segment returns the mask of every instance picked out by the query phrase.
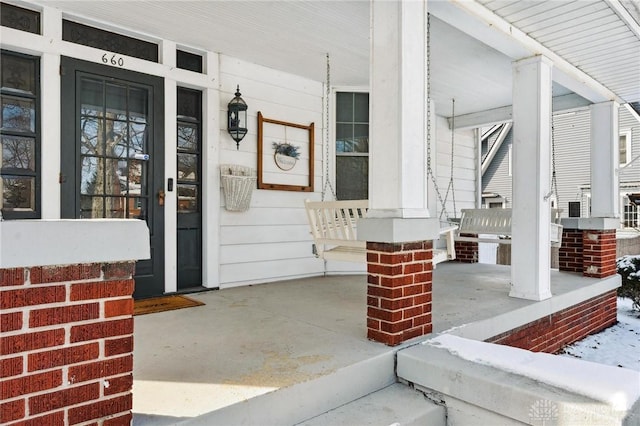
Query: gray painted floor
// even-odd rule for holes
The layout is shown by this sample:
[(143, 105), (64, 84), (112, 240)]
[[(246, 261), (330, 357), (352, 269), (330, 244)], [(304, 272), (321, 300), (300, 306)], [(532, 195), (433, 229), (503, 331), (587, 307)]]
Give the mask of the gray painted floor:
[[(366, 339), (366, 276), (330, 276), (280, 282), (194, 294), (189, 296), (204, 302), (204, 306), (135, 317), (134, 380), (134, 426), (168, 425), (285, 387), (329, 374), (339, 369), (393, 350), (386, 346)], [(449, 262), (440, 264), (434, 272), (433, 301), (434, 332), (438, 332), (520, 308), (534, 302), (509, 297), (510, 267), (481, 264), (462, 264)], [(564, 293), (594, 281), (577, 275), (552, 271), (552, 290), (554, 294)]]

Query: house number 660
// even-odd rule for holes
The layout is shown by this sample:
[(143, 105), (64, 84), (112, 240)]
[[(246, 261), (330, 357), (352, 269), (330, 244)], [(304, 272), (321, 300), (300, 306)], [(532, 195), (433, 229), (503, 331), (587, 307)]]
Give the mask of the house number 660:
[(124, 59), (114, 54), (109, 58), (109, 54), (105, 53), (102, 57), (102, 62), (106, 64), (110, 64), (114, 66), (120, 66), (120, 67), (124, 66)]

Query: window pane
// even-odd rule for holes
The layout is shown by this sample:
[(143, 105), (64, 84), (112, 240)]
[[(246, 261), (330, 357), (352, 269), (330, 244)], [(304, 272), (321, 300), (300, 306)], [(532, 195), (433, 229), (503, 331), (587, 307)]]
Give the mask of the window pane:
[(200, 120), (201, 115), (200, 110), (200, 92), (182, 88), (178, 91), (177, 112), (177, 116), (195, 120)]
[(354, 104), (354, 116), (353, 121), (363, 123), (368, 123), (369, 119), (369, 93), (355, 93), (354, 96), (355, 101)]
[(339, 200), (358, 199), (368, 199), (368, 157), (364, 156), (338, 156), (336, 159), (336, 165), (337, 197)]
[[(128, 180), (124, 180), (124, 176), (126, 176), (127, 172), (126, 168), (122, 168), (119, 173), (123, 176), (121, 180), (123, 184), (123, 188), (125, 188), (125, 192), (129, 195), (146, 195), (141, 193), (144, 174), (144, 167), (146, 163), (141, 161), (135, 160), (129, 160), (128, 176)], [(128, 182), (128, 189), (125, 183)]]
[(28, 171), (35, 172), (35, 139), (22, 137), (3, 135), (0, 147), (2, 161), (0, 166), (4, 169), (20, 169)]
[(353, 93), (349, 92), (337, 92), (336, 95), (336, 121), (341, 122), (353, 122)]
[(148, 91), (144, 89), (132, 87), (129, 90), (129, 111), (130, 115), (129, 119), (136, 122), (141, 123), (146, 123), (148, 115)]
[(2, 96), (2, 112), (0, 126), (3, 129), (8, 129), (32, 132), (35, 132), (35, 101), (32, 100), (13, 98), (14, 97)]
[(29, 58), (11, 55), (2, 55), (2, 89), (11, 89), (35, 95), (36, 91), (36, 76), (35, 61)]
[(81, 136), (81, 153), (84, 154), (96, 155), (104, 151), (104, 139), (103, 135), (104, 125), (104, 120), (90, 117), (82, 117), (80, 120)]
[(125, 201), (126, 201), (125, 197), (105, 197), (105, 218), (126, 218)]
[(178, 126), (178, 149), (188, 151), (198, 151), (198, 136), (197, 125), (193, 124), (194, 125), (189, 124), (179, 123)]
[(3, 210), (10, 211), (35, 211), (35, 177), (8, 176), (2, 176), (2, 193), (3, 197), (2, 206)]
[(81, 112), (84, 114), (95, 116), (102, 113), (103, 97), (104, 83), (100, 81), (84, 78), (80, 82), (81, 88)]
[(104, 170), (103, 159), (95, 157), (83, 157), (82, 160), (81, 183), (81, 194), (91, 195), (103, 193)]
[(107, 83), (106, 88), (106, 105), (107, 117), (116, 119), (125, 120), (127, 119), (126, 115), (127, 109), (127, 91), (126, 86), (110, 84)]
[(198, 212), (198, 187), (194, 185), (186, 185), (181, 184), (177, 185), (178, 205), (178, 213), (187, 213)]
[(104, 197), (98, 197), (80, 196), (81, 209), (80, 216), (81, 219), (104, 218)]
[(178, 167), (178, 172), (177, 176), (178, 180), (184, 181), (182, 180), (197, 181), (198, 179), (198, 172), (197, 168), (198, 160), (198, 156), (194, 154), (189, 154), (177, 153)]

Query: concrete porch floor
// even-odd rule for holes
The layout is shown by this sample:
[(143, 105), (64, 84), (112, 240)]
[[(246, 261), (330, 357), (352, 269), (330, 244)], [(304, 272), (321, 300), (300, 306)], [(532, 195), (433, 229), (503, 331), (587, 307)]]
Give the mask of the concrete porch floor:
[[(326, 376), (346, 367), (389, 354), (426, 338), (418, 338), (395, 349), (366, 339), (366, 275), (318, 277), (200, 293), (189, 296), (204, 302), (203, 306), (135, 317), (133, 410), (135, 426), (174, 424), (279, 389)], [(434, 272), (433, 299), (434, 332), (441, 332), (472, 323), (482, 325), (470, 334), (481, 334), (493, 331), (491, 321), (502, 323), (510, 320), (504, 315), (535, 307), (541, 303), (508, 297), (511, 267), (485, 264), (463, 264), (451, 262), (440, 264)], [(597, 286), (600, 280), (584, 278), (576, 274), (551, 271), (553, 300), (560, 296), (580, 292), (586, 287)], [(392, 376), (393, 370), (379, 373)]]

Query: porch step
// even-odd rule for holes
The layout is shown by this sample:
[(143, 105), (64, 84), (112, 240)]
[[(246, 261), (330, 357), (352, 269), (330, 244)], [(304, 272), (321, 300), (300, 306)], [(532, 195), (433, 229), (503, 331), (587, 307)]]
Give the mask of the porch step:
[(397, 383), (309, 420), (302, 422), (297, 426), (323, 426), (327, 425), (338, 426), (364, 425), (431, 426), (446, 426), (445, 409), (429, 400), (421, 393), (403, 384)]
[(295, 425), (347, 404), (392, 385), (396, 382), (395, 367), (395, 353), (393, 350), (337, 370), (327, 375), (288, 387), (284, 388), (225, 407), (179, 423), (180, 426), (242, 425)]

